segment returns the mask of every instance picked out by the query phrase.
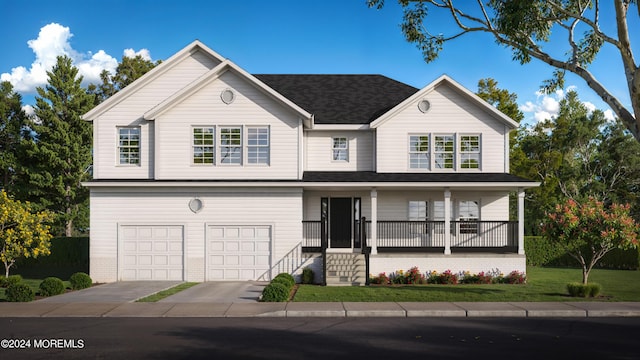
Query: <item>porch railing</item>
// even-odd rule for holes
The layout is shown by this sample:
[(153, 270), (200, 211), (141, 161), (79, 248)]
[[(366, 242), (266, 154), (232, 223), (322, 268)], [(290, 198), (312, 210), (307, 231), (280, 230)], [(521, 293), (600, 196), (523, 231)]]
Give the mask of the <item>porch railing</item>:
[[(412, 250), (422, 249), (426, 250), (445, 249), (445, 221), (406, 221), (382, 220), (377, 222), (377, 247), (380, 252), (389, 249), (401, 250), (403, 249)], [(517, 250), (518, 242), (517, 238), (518, 230), (518, 223), (509, 221), (450, 221), (450, 245), (452, 249), (510, 248)], [(320, 248), (321, 244), (320, 237), (321, 221), (303, 221), (303, 250), (310, 251)], [(366, 225), (367, 240), (369, 239), (371, 223), (367, 220)]]

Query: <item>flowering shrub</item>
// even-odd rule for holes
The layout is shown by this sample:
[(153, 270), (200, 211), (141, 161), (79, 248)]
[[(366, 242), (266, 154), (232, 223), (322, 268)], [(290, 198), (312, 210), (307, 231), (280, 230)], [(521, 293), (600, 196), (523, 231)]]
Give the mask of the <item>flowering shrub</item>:
[(427, 280), (427, 283), (432, 284), (458, 284), (458, 274), (451, 273), (451, 270), (447, 270), (442, 273), (438, 274), (434, 271), (432, 272)]
[(506, 276), (496, 268), (486, 272), (481, 272), (474, 274), (468, 271), (454, 273), (450, 270), (439, 273), (435, 270), (422, 274), (417, 267), (413, 267), (407, 271), (399, 270), (387, 276), (384, 272), (376, 276), (370, 275), (370, 283), (383, 285), (396, 284), (400, 285), (407, 284), (503, 284), (522, 284), (526, 283), (526, 277), (525, 273), (515, 270), (511, 272)]
[(385, 272), (383, 272), (378, 275), (379, 276), (370, 276), (370, 282), (371, 284), (375, 284), (388, 285), (390, 281)]
[(510, 284), (524, 284), (526, 281), (526, 275), (523, 273), (515, 270), (510, 273), (504, 278), (504, 282)]

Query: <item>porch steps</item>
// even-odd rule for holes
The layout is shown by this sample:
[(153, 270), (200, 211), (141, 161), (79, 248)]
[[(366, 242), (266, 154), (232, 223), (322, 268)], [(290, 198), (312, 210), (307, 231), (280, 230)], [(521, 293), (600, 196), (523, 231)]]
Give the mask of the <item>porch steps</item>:
[(365, 258), (363, 254), (345, 253), (327, 253), (327, 278), (326, 280), (327, 286), (364, 286), (366, 281), (366, 269)]

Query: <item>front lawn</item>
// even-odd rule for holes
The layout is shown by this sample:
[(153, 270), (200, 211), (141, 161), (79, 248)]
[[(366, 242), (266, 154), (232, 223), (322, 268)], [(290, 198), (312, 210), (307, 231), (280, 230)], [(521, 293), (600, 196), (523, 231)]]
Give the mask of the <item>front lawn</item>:
[[(32, 290), (36, 296), (38, 296), (40, 289), (39, 290), (40, 283), (44, 280), (42, 279), (23, 279), (22, 282), (23, 283), (27, 284)], [(6, 302), (6, 295), (5, 297), (6, 288), (1, 288), (0, 286), (0, 302)], [(70, 289), (71, 285), (69, 281), (65, 281), (63, 280), (64, 285), (66, 289)]]
[(602, 291), (599, 297), (591, 299), (569, 297), (566, 288), (567, 282), (581, 282), (581, 269), (528, 267), (527, 272), (527, 283), (523, 285), (493, 284), (489, 285), (407, 285), (385, 286), (375, 285), (367, 287), (327, 287), (312, 285), (300, 285), (293, 300), (297, 302), (410, 302), (465, 301), (484, 302), (529, 301), (582, 301), (586, 300), (607, 301), (640, 301), (640, 271), (593, 269), (590, 274), (589, 282), (595, 282), (602, 285)]

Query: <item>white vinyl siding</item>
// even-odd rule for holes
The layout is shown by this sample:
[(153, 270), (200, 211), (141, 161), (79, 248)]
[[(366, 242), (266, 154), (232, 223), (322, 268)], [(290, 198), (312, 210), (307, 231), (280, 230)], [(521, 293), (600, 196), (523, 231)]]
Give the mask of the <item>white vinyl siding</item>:
[[(286, 108), (232, 72), (227, 72), (172, 108), (155, 120), (157, 141), (161, 146), (156, 147), (157, 158), (156, 179), (183, 179), (200, 180), (241, 179), (297, 179), (299, 175), (299, 130), (302, 125), (300, 119)], [(208, 167), (190, 166), (191, 149), (184, 144), (189, 144), (191, 126), (206, 126), (216, 128), (216, 165), (214, 169)], [(235, 154), (228, 148), (221, 149), (220, 139), (237, 144), (232, 135), (222, 135), (224, 129), (239, 129), (241, 148), (237, 148), (233, 162), (223, 156)], [(232, 104), (224, 104), (219, 96), (224, 89), (233, 89), (237, 95)], [(257, 133), (250, 133), (250, 129), (256, 129)]]
[[(299, 244), (302, 231), (302, 189), (210, 188), (160, 188), (134, 187), (124, 189), (91, 188), (91, 225), (92, 229), (90, 254), (91, 258), (90, 267), (91, 277), (98, 282), (117, 281), (118, 263), (118, 230), (121, 225), (141, 225), (157, 227), (180, 226), (184, 228), (184, 261), (185, 281), (205, 281), (206, 258), (206, 230), (209, 225), (271, 227), (272, 244), (270, 264), (275, 264)], [(204, 205), (201, 211), (195, 214), (188, 207), (188, 202), (196, 196)], [(277, 211), (273, 210), (277, 203)]]
[[(407, 154), (408, 135), (419, 134), (430, 134), (432, 152), (435, 144), (435, 135), (445, 135), (450, 134), (458, 138), (463, 135), (481, 134), (481, 142), (480, 164), (482, 172), (507, 172), (505, 157), (505, 151), (508, 128), (502, 121), (496, 119), (486, 111), (463, 95), (454, 90), (446, 83), (438, 86), (422, 98), (402, 109), (390, 119), (376, 128), (376, 171), (388, 173), (399, 172), (416, 172), (410, 165), (410, 158)], [(421, 113), (417, 106), (417, 102), (426, 98), (431, 104), (430, 110), (426, 113)], [(433, 166), (429, 171), (436, 172), (453, 171), (450, 169), (440, 169)], [(435, 165), (436, 160), (431, 158), (431, 163)], [(463, 169), (456, 165), (456, 171)]]
[[(336, 131), (314, 130), (306, 130), (304, 134), (305, 171), (370, 171), (374, 170), (374, 158), (375, 150), (373, 146), (374, 133), (369, 130), (354, 130)], [(333, 139), (338, 137), (345, 137), (348, 141), (348, 161), (333, 161)]]
[[(200, 51), (196, 51), (164, 71), (161, 75), (135, 91), (115, 105), (109, 110), (93, 121), (94, 136), (93, 157), (93, 179), (150, 179), (154, 177), (155, 142), (154, 135), (155, 129), (154, 122), (142, 120), (143, 114), (177, 91), (220, 63), (219, 61)], [(132, 127), (134, 126), (140, 127), (141, 153), (139, 166), (119, 166), (117, 143), (118, 135), (114, 129), (118, 127)], [(188, 166), (191, 162), (188, 155), (183, 159)], [(183, 144), (188, 143), (188, 138)]]

